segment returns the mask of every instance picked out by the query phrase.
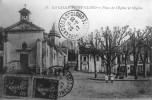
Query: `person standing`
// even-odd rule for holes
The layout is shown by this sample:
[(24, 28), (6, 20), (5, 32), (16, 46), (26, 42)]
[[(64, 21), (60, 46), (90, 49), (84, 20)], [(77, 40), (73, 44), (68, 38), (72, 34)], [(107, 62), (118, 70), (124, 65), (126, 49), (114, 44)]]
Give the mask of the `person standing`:
[(110, 79), (113, 84), (114, 78), (113, 73), (112, 75), (111, 73), (110, 78)]
[(108, 83), (108, 79), (109, 79), (108, 75), (105, 75), (105, 79), (106, 83)]

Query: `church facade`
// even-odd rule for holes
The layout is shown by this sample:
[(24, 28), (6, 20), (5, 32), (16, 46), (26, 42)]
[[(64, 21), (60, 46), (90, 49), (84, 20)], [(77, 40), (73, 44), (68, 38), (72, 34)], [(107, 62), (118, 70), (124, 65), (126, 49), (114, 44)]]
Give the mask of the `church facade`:
[[(4, 44), (4, 50), (3, 63), (3, 67), (7, 69), (7, 71), (10, 71), (14, 69), (21, 69), (19, 68), (26, 69), (30, 69), (36, 72), (37, 73), (42, 73), (44, 69), (56, 65), (64, 66), (64, 65), (66, 62), (67, 57), (66, 53), (64, 53), (60, 47), (58, 42), (57, 41), (60, 36), (56, 31), (54, 26), (53, 24), (52, 29), (49, 34), (45, 33), (44, 29), (34, 24), (30, 21), (30, 16), (31, 12), (28, 9), (24, 8), (19, 11), (20, 15), (20, 21), (6, 28), (5, 29), (5, 34), (6, 38)], [(12, 61), (18, 61), (20, 62), (20, 66), (8, 66), (8, 63)]]

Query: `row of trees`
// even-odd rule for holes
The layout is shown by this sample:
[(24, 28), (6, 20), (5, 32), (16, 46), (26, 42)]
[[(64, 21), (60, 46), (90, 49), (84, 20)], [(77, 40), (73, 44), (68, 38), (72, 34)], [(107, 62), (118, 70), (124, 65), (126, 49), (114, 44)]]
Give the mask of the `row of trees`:
[[(91, 33), (86, 36), (84, 36), (78, 40), (78, 44), (80, 48), (88, 48), (91, 50), (90, 54), (93, 55), (94, 59), (95, 79), (97, 76), (97, 72), (95, 56), (100, 56), (106, 65), (106, 74), (109, 75), (111, 74), (111, 69), (115, 59), (118, 58), (120, 58), (120, 55), (123, 55), (124, 60), (125, 58), (126, 74), (127, 77), (127, 63), (128, 57), (129, 55), (133, 55), (134, 65), (134, 75), (136, 80), (138, 77), (138, 65), (139, 57), (140, 57), (143, 63), (143, 67), (144, 71), (143, 77), (146, 77), (146, 72), (145, 67), (147, 62), (148, 56), (149, 56), (151, 52), (152, 42), (152, 29), (151, 27), (147, 27), (143, 30), (136, 30), (136, 28), (132, 29), (127, 25), (123, 27), (113, 27), (113, 29), (111, 29), (108, 27), (104, 28), (102, 27), (99, 32), (97, 29), (96, 31)], [(118, 70), (120, 67), (120, 59), (118, 59), (118, 64), (119, 62)]]

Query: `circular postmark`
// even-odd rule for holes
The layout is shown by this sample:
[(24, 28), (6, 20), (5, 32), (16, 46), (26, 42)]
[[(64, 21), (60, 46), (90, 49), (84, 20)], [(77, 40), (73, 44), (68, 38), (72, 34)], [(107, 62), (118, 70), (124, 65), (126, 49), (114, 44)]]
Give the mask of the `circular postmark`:
[(71, 10), (66, 12), (61, 16), (61, 17), (59, 21), (58, 26), (60, 32), (63, 37), (70, 40), (76, 40), (80, 38), (80, 37), (86, 33), (87, 33), (87, 32), (89, 28), (89, 22), (87, 17), (82, 11), (78, 10)]
[(68, 70), (64, 70), (63, 67), (58, 67), (60, 66), (56, 67), (51, 67), (49, 70), (48, 76), (52, 77), (59, 80), (58, 93), (58, 98), (61, 97), (65, 96), (71, 91), (73, 87), (74, 81), (73, 77), (70, 71)]

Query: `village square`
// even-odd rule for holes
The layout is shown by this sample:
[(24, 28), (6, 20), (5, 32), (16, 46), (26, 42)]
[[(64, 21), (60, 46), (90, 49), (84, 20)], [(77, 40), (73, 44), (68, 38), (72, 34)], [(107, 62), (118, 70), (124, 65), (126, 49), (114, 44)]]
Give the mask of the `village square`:
[(130, 28), (129, 25), (109, 27), (111, 26), (102, 27), (90, 32), (88, 31), (90, 26), (88, 17), (84, 12), (79, 9), (73, 9), (65, 12), (59, 20), (54, 20), (52, 21), (49, 33), (45, 31), (45, 27), (41, 27), (33, 22), (35, 12), (31, 12), (31, 9), (25, 4), (22, 8), (15, 11), (12, 13), (17, 13), (18, 21), (5, 27), (0, 24), (0, 88), (0, 99), (5, 100), (19, 99), (36, 100), (48, 99), (55, 100), (81, 100), (88, 99), (86, 100), (105, 99), (151, 99), (152, 97), (152, 26), (147, 26), (143, 29)]

